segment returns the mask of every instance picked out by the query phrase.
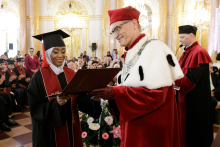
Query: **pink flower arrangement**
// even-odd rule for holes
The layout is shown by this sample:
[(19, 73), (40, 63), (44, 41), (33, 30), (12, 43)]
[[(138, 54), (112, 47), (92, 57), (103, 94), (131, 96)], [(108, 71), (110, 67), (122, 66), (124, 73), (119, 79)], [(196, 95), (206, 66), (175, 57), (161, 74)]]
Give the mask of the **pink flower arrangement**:
[(121, 133), (120, 126), (117, 127), (113, 126), (113, 130), (109, 132), (112, 133), (113, 133), (114, 138), (121, 138)]
[(88, 124), (90, 124), (95, 120), (91, 117), (89, 117), (87, 121)]
[(80, 123), (82, 120), (83, 119), (80, 119)]
[(105, 116), (105, 120), (108, 125), (112, 125), (113, 123), (113, 118), (111, 116), (107, 116), (106, 118)]
[(103, 133), (102, 136), (103, 139), (107, 140), (109, 137), (108, 133)]
[(83, 132), (82, 134), (82, 138), (86, 138), (87, 136), (87, 132)]
[(83, 112), (81, 115), (78, 116), (81, 117), (85, 114)]

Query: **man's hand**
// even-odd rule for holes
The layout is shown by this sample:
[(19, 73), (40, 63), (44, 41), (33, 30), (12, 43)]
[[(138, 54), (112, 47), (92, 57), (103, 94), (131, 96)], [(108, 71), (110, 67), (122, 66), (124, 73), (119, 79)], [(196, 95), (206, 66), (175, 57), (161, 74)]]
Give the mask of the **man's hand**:
[(18, 80), (20, 80), (24, 78), (25, 77), (22, 73), (20, 76), (19, 74)]
[(96, 96), (94, 96), (90, 99), (93, 99), (95, 101), (100, 102), (100, 98)]
[(211, 96), (214, 97), (215, 96), (213, 91), (211, 91)]
[(1, 80), (4, 81), (5, 81), (5, 77), (6, 76), (2, 75)]
[(11, 82), (17, 78), (17, 76), (13, 75), (9, 78), (10, 83)]
[(29, 83), (30, 82), (30, 78), (26, 78), (25, 81)]
[(71, 95), (65, 96), (63, 96), (57, 95), (57, 101), (60, 106), (61, 106), (65, 105), (68, 100), (72, 97)]
[(114, 99), (114, 95), (113, 92), (112, 87), (105, 87), (107, 88), (102, 88), (93, 90), (91, 93), (93, 96), (99, 97), (105, 100), (109, 100)]

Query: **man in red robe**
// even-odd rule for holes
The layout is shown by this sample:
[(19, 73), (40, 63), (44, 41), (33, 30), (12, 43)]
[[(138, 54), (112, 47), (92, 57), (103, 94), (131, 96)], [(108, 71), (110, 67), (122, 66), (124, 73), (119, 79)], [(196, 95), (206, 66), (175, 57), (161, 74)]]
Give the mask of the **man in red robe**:
[(109, 87), (93, 90), (92, 94), (96, 96), (110, 101), (115, 100), (117, 108), (118, 108), (120, 115), (119, 119), (121, 127), (121, 147), (179, 147), (179, 127), (177, 113), (177, 109), (175, 97), (174, 88), (172, 84), (175, 79), (179, 79), (183, 77), (181, 69), (175, 56), (169, 48), (163, 42), (154, 39), (141, 33), (141, 28), (139, 24), (139, 18), (140, 12), (131, 6), (113, 10), (109, 10), (110, 21), (112, 33), (111, 33), (126, 50), (124, 54), (125, 62), (123, 66), (122, 72), (118, 74), (118, 86)]
[(196, 34), (197, 28), (193, 26), (188, 25), (184, 26), (179, 26), (179, 36), (181, 44), (185, 47), (185, 51), (179, 60), (179, 63), (185, 76), (181, 79), (174, 82), (181, 89), (177, 92), (178, 98), (178, 110), (180, 121), (180, 139), (181, 147), (210, 147), (213, 139), (213, 127), (211, 115), (211, 97), (209, 73), (209, 64), (211, 60), (207, 52), (204, 48), (200, 46), (196, 40)]

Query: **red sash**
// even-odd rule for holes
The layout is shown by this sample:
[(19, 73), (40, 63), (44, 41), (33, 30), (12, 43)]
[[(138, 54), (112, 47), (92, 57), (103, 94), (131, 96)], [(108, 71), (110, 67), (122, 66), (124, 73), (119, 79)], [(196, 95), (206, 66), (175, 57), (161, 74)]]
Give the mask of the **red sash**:
[(12, 70), (12, 73), (8, 68), (7, 70), (12, 77), (12, 75), (16, 76), (15, 72)]
[[(10, 93), (11, 91), (12, 90), (8, 87), (5, 87), (5, 90), (1, 91), (0, 92), (1, 93)], [(0, 72), (1, 76), (5, 75), (4, 74), (1, 69)]]
[[(50, 95), (62, 92), (62, 90), (58, 79), (56, 75), (51, 69), (50, 67), (43, 67), (40, 69), (43, 79), (43, 80), (45, 87), (47, 95)], [(64, 126), (55, 127), (55, 131), (56, 147), (70, 147), (69, 141), (68, 128), (67, 124)], [(66, 77), (67, 83), (69, 83), (74, 74), (74, 71), (65, 67), (64, 68), (64, 73)], [(73, 107), (76, 102), (76, 98), (72, 97), (71, 100), (72, 108), (72, 112), (73, 122), (72, 120), (73, 125), (72, 127), (74, 130), (74, 109), (75, 111), (74, 107)], [(51, 100), (55, 98), (56, 97), (50, 97), (49, 100)], [(74, 131), (72, 131), (73, 135), (73, 139), (74, 137)], [(73, 145), (74, 143), (74, 138), (73, 140)], [(78, 114), (78, 111), (77, 112)]]
[(22, 69), (18, 66), (17, 68), (20, 75), (22, 75), (22, 73), (25, 77), (26, 79), (26, 73), (24, 67), (22, 67)]

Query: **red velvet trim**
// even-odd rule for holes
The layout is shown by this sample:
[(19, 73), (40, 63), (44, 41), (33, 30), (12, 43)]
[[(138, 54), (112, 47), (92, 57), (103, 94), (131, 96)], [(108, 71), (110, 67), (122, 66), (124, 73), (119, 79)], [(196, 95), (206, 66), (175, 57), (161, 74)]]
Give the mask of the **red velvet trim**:
[[(42, 67), (49, 67), (50, 64), (48, 63), (46, 59), (45, 50), (44, 43), (42, 43), (42, 48), (43, 56), (43, 60)], [(42, 37), (42, 41), (43, 39), (43, 35), (41, 35)]]
[(22, 71), (20, 67), (17, 67), (19, 74), (22, 75), (22, 74), (25, 75), (25, 79), (26, 77), (26, 73), (24, 67), (22, 67)]
[(25, 89), (26, 89), (26, 86), (23, 85), (19, 83), (19, 86)]
[(11, 76), (13, 75), (17, 76), (16, 75), (14, 71), (11, 72), (8, 68), (7, 70)]
[[(40, 69), (41, 71), (47, 95), (50, 95), (62, 91), (60, 84), (57, 77), (50, 67), (43, 67)], [(73, 118), (72, 122), (73, 144), (80, 147), (83, 146), (81, 140), (82, 140), (81, 135), (80, 124), (78, 114), (78, 110), (76, 102), (76, 96), (73, 96), (71, 99), (72, 117)], [(55, 127), (55, 135), (57, 147), (68, 147), (70, 146), (69, 141), (68, 131), (67, 124), (66, 125), (58, 127)], [(67, 82), (68, 84), (76, 72), (74, 72), (74, 71), (64, 66), (65, 67), (63, 67)], [(48, 99), (51, 100), (55, 98), (55, 97)]]
[[(51, 95), (57, 93), (62, 92), (62, 90), (60, 84), (56, 75), (50, 68), (45, 68), (47, 67), (39, 69), (41, 70), (41, 71), (44, 82), (45, 88), (48, 95)], [(55, 135), (56, 143), (57, 147), (64, 147), (62, 146), (70, 147), (69, 140), (67, 124), (63, 126), (55, 127)], [(49, 99), (50, 101), (57, 97), (50, 97)]]
[(110, 24), (111, 24), (117, 21), (130, 20), (136, 19), (139, 23), (139, 18), (140, 12), (136, 9), (130, 6), (128, 6), (128, 7), (116, 9), (110, 10), (108, 12), (110, 19)]
[(185, 49), (185, 51), (181, 57), (179, 61), (179, 63), (181, 67), (184, 74), (187, 74), (189, 68), (197, 68), (201, 65), (198, 64), (206, 64), (212, 62), (212, 61), (206, 50), (197, 43), (199, 42), (196, 42), (194, 43), (189, 47)]
[[(141, 39), (146, 36), (144, 35), (146, 34), (142, 34), (136, 38), (134, 42), (133, 41), (129, 47), (125, 47), (125, 50), (127, 51), (131, 49), (132, 47), (133, 49), (133, 46), (137, 44), (140, 40)], [(127, 52), (125, 52), (124, 53), (124, 60), (125, 60)]]

